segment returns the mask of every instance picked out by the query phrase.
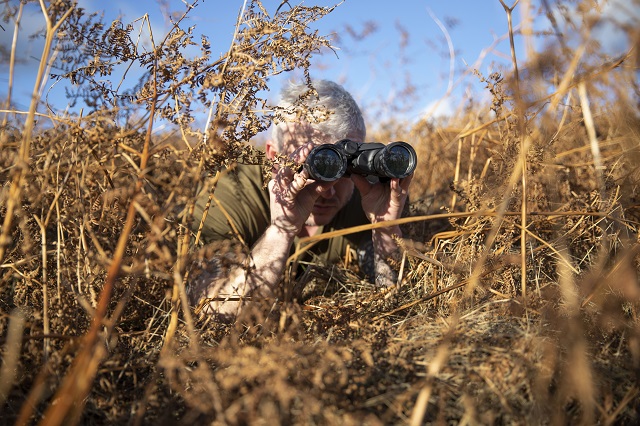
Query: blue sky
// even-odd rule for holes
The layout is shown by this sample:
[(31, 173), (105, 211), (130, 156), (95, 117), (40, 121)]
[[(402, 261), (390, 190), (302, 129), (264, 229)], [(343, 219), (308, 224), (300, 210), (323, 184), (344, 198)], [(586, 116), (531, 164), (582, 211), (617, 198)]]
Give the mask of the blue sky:
[[(485, 75), (502, 67), (510, 68), (506, 13), (498, 0), (406, 0), (388, 1), (346, 0), (331, 13), (319, 21), (316, 27), (321, 34), (334, 36), (337, 55), (331, 52), (316, 57), (311, 73), (313, 77), (331, 79), (342, 83), (366, 109), (385, 112), (385, 103), (407, 106), (406, 116), (412, 119), (421, 115), (446, 95), (452, 83), (456, 82), (450, 94), (434, 112), (451, 112), (464, 96), (469, 87), (480, 91), (476, 76), (467, 75), (475, 65)], [(196, 25), (196, 31), (209, 36), (214, 54), (226, 51), (231, 43), (236, 17), (243, 4), (243, 0), (202, 0), (192, 13), (187, 25)], [(14, 97), (17, 108), (26, 108), (31, 92), (41, 46), (26, 39), (29, 30), (41, 28), (44, 21), (37, 5), (32, 3), (25, 11), (18, 50), (23, 57), (16, 74)], [(130, 22), (148, 13), (157, 39), (170, 29), (169, 23), (157, 0), (79, 0), (79, 5), (90, 11), (104, 10), (106, 22), (121, 15), (124, 22)], [(624, 19), (637, 13), (638, 5), (632, 0), (610, 0), (609, 8)], [(64, 109), (65, 103), (61, 86), (49, 90), (49, 101), (57, 108)], [(611, 45), (611, 49), (619, 48), (619, 40), (610, 28), (603, 28), (598, 36)], [(278, 89), (284, 80), (300, 77), (290, 73), (273, 80), (269, 96), (275, 101)], [(13, 30), (12, 24), (2, 24), (6, 31), (0, 31), (0, 42), (5, 46), (10, 46)], [(371, 23), (376, 30), (359, 42), (350, 36), (348, 28), (360, 34)], [(311, 1), (293, 0), (291, 4), (328, 6), (336, 3), (324, 0)], [(180, 0), (167, 0), (168, 7), (174, 11), (184, 11), (184, 2)], [(0, 97), (6, 93), (6, 65), (0, 75)], [(515, 41), (519, 59), (525, 59), (523, 41), (519, 36)], [(272, 14), (281, 0), (264, 0), (265, 7)], [(522, 1), (513, 12), (515, 25), (521, 21)], [(402, 93), (409, 81), (415, 89), (414, 96), (408, 97)], [(536, 21), (537, 28), (547, 26), (543, 17)], [(456, 53), (452, 60), (449, 49), (450, 44)], [(453, 78), (449, 79), (453, 60)]]

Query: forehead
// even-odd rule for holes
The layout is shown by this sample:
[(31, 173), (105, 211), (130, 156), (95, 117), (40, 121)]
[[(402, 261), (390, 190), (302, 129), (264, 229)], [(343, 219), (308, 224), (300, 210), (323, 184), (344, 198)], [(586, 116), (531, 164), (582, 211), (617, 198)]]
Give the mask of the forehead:
[[(280, 135), (283, 149), (286, 152), (292, 152), (300, 146), (308, 143), (312, 143), (315, 145), (338, 142), (341, 138), (323, 132), (306, 123), (302, 122), (300, 123), (288, 123), (282, 126)], [(345, 137), (355, 141), (362, 142), (361, 138), (354, 132), (352, 132)]]

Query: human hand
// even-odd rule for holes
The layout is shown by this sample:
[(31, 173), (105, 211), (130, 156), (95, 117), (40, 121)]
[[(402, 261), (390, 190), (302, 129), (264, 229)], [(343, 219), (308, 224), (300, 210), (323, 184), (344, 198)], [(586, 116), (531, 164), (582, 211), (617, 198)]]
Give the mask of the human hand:
[(365, 177), (352, 173), (351, 178), (361, 195), (363, 210), (371, 222), (374, 223), (396, 219), (400, 218), (405, 204), (408, 197), (408, 190), (414, 174), (402, 179), (392, 178), (388, 184), (379, 182), (374, 184), (370, 183)]
[[(310, 215), (316, 201), (323, 192), (329, 190), (336, 182), (318, 182), (310, 179), (307, 171), (294, 172), (290, 167), (281, 167), (268, 185), (270, 196), (271, 224), (292, 237), (299, 233)], [(291, 159), (299, 164), (303, 163), (314, 145), (310, 143), (300, 147), (290, 155)]]
[[(363, 176), (352, 174), (351, 178), (355, 185), (361, 193), (362, 205), (364, 212), (372, 223), (376, 223), (400, 218), (408, 196), (408, 191), (413, 175), (401, 179), (393, 178), (388, 184), (378, 183), (372, 184)], [(375, 278), (376, 285), (387, 287), (395, 283), (396, 275), (385, 259), (395, 253), (397, 249), (394, 235), (401, 237), (402, 233), (399, 226), (394, 226), (372, 230), (372, 240), (374, 252)]]

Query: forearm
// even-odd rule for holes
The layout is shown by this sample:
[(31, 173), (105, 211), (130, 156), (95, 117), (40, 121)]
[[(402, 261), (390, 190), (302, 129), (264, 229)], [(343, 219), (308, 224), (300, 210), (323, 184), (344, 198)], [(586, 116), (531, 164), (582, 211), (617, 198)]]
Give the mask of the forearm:
[(393, 227), (376, 229), (372, 230), (372, 239), (374, 254), (375, 284), (381, 287), (387, 287), (395, 285), (397, 281), (397, 273), (389, 263), (389, 259), (399, 259), (399, 250), (396, 242), (393, 236), (402, 237), (402, 232), (398, 226)]
[(398, 246), (394, 238), (394, 236), (402, 238), (402, 232), (398, 225), (385, 228), (380, 228), (372, 230), (372, 240), (375, 252), (385, 257), (393, 257), (398, 251)]
[(291, 245), (294, 237), (288, 235), (275, 226), (269, 226), (252, 249), (248, 261), (248, 265), (242, 266), (237, 263), (228, 270), (222, 271), (219, 258), (211, 258), (205, 267), (191, 283), (190, 300), (193, 305), (204, 299), (203, 312), (209, 314), (232, 318), (238, 314), (251, 298), (269, 298), (273, 297), (284, 270)]
[[(373, 184), (361, 176), (352, 173), (351, 178), (361, 194), (363, 210), (373, 224), (395, 220), (401, 217), (408, 197), (408, 189), (413, 175), (400, 179), (391, 179), (388, 185), (380, 183)], [(396, 225), (372, 230), (372, 238), (375, 281), (376, 285), (384, 287), (395, 285), (397, 281), (397, 275), (389, 263), (388, 258), (398, 258), (399, 251), (394, 236), (402, 237), (400, 227)]]
[(274, 225), (270, 225), (266, 230), (264, 234), (251, 250), (251, 262), (247, 279), (248, 284), (252, 292), (255, 292), (265, 297), (272, 297), (275, 293), (276, 288), (282, 277), (288, 256), (295, 237), (295, 236)]

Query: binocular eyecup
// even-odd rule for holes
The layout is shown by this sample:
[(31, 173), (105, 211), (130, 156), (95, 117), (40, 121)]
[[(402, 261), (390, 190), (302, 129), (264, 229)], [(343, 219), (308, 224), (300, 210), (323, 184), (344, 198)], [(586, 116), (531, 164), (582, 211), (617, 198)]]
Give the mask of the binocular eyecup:
[(388, 180), (392, 178), (403, 178), (408, 176), (415, 170), (417, 163), (417, 156), (413, 147), (407, 143), (399, 141), (387, 144), (368, 142), (362, 143), (345, 139), (333, 144), (322, 144), (312, 149), (305, 162), (304, 167), (312, 179), (320, 181), (334, 181), (346, 175), (355, 174), (366, 176), (376, 176), (383, 180)]

